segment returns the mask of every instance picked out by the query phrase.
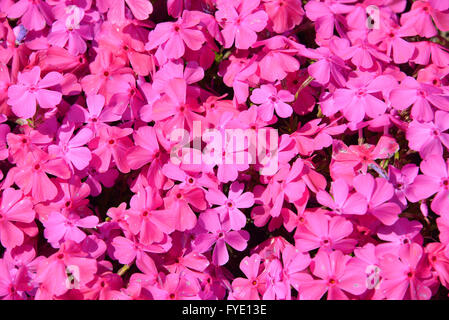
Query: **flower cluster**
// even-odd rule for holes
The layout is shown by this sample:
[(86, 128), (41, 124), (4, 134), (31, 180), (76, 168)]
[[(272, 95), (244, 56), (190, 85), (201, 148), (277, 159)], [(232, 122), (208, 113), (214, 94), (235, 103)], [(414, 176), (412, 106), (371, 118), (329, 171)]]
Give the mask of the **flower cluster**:
[(0, 0), (0, 299), (12, 299), (435, 299), (448, 295), (449, 283), (449, 7), (448, 0), (166, 0)]

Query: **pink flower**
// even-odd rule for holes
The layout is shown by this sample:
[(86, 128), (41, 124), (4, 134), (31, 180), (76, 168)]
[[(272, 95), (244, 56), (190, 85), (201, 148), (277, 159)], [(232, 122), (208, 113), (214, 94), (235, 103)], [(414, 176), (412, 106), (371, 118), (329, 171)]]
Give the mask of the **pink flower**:
[(237, 182), (234, 182), (229, 189), (229, 193), (227, 198), (221, 191), (211, 188), (206, 194), (206, 199), (211, 204), (220, 205), (215, 209), (219, 211), (222, 218), (221, 221), (228, 221), (230, 229), (235, 230), (241, 230), (246, 224), (246, 217), (238, 208), (250, 208), (254, 203), (254, 195), (250, 192), (244, 192), (244, 185)]
[(257, 33), (263, 30), (267, 23), (268, 17), (264, 10), (260, 10), (256, 11), (260, 4), (260, 0), (248, 0), (246, 1), (238, 0), (233, 2), (221, 1), (218, 4), (218, 10), (215, 14), (217, 21), (223, 28), (222, 32), (224, 40), (224, 46), (229, 49), (233, 44), (235, 39), (235, 46), (239, 49), (247, 49), (257, 41)]
[(34, 30), (38, 31), (44, 29), (46, 24), (51, 25), (52, 13), (50, 5), (44, 1), (40, 0), (33, 1), (25, 0), (20, 0), (10, 7), (8, 8), (7, 12), (8, 18), (16, 19), (21, 17), (21, 21), (25, 28), (29, 30)]
[(260, 300), (260, 293), (263, 289), (265, 284), (265, 274), (260, 272), (261, 257), (258, 254), (254, 254), (249, 257), (245, 257), (240, 264), (240, 268), (243, 272), (247, 278), (237, 278), (232, 281), (233, 297), (238, 300)]
[(159, 146), (155, 131), (153, 127), (145, 126), (134, 131), (133, 136), (135, 146), (130, 149), (127, 155), (127, 160), (131, 169), (135, 170), (140, 168), (144, 165), (148, 163), (157, 158), (160, 153)]
[(303, 20), (304, 12), (301, 5), (301, 1), (297, 0), (263, 0), (264, 7), (269, 19), (273, 25), (273, 30), (277, 33), (282, 33), (287, 31), (293, 28), (297, 25)]
[(414, 29), (416, 33), (423, 37), (429, 38), (435, 36), (438, 32), (432, 22), (432, 18), (435, 23), (438, 29), (442, 31), (449, 31), (449, 23), (448, 21), (449, 17), (447, 13), (440, 11), (436, 8), (431, 5), (428, 1), (415, 1), (412, 6), (411, 11), (407, 12), (402, 15), (400, 20), (402, 25), (407, 25)]
[(108, 122), (112, 122), (116, 121), (120, 119), (120, 115), (114, 112), (115, 110), (109, 106), (105, 106), (105, 100), (104, 96), (100, 95), (91, 95), (86, 98), (87, 110), (79, 105), (75, 104), (71, 107), (67, 113), (67, 120), (71, 122), (80, 123), (85, 123), (87, 128), (89, 128), (92, 132), (96, 133), (104, 124)]
[(449, 258), (446, 254), (447, 249), (446, 245), (438, 242), (430, 243), (425, 247), (425, 252), (428, 259), (429, 264), (430, 264), (437, 274), (442, 284), (446, 287), (449, 285), (449, 275), (448, 271), (449, 265)]
[(57, 188), (47, 175), (47, 173), (67, 180), (70, 176), (70, 171), (64, 160), (60, 159), (53, 159), (48, 155), (44, 153), (40, 153), (35, 156), (31, 154), (28, 155), (23, 165), (17, 168), (17, 170), (14, 174), (14, 182), (23, 190), (24, 194), (30, 194), (36, 202), (55, 199), (57, 193)]
[(354, 178), (354, 186), (357, 191), (365, 197), (368, 203), (368, 208), (367, 213), (370, 213), (386, 225), (392, 225), (398, 220), (398, 216), (402, 210), (396, 203), (389, 201), (393, 198), (394, 192), (393, 185), (383, 178), (378, 178), (374, 179), (371, 175), (360, 175)]
[(343, 114), (349, 121), (357, 123), (362, 121), (366, 114), (371, 118), (376, 118), (384, 114), (387, 109), (387, 106), (383, 100), (376, 97), (374, 94), (379, 92), (383, 92), (391, 83), (395, 83), (395, 80), (388, 76), (381, 76), (374, 78), (372, 74), (368, 73), (361, 73), (354, 77), (350, 78), (346, 83), (346, 88), (339, 88), (334, 93), (335, 104), (341, 108)]
[(75, 129), (74, 123), (67, 123), (60, 127), (58, 138), (58, 145), (53, 145), (49, 146), (49, 153), (63, 158), (73, 171), (73, 167), (79, 170), (85, 169), (89, 164), (92, 157), (91, 152), (85, 145), (93, 138), (93, 134), (91, 130), (83, 127), (74, 137), (72, 135)]
[(415, 243), (402, 246), (399, 251), (398, 255), (387, 254), (380, 259), (380, 267), (383, 280), (380, 286), (380, 289), (387, 299), (392, 300), (408, 299), (415, 300), (429, 300), (432, 294), (430, 288), (426, 285), (425, 281), (430, 278), (431, 274), (423, 265), (423, 250), (421, 246)]
[(413, 164), (407, 164), (400, 170), (390, 165), (388, 172), (388, 178), (389, 182), (393, 184), (394, 188), (395, 196), (403, 206), (407, 206), (407, 199), (414, 202), (410, 187), (413, 183), (419, 172), (419, 167)]
[(106, 172), (109, 168), (112, 158), (115, 162), (115, 164), (120, 171), (126, 173), (130, 171), (129, 165), (126, 161), (126, 154), (128, 149), (133, 145), (131, 140), (127, 137), (134, 131), (130, 128), (125, 128), (111, 127), (105, 125), (99, 129), (98, 137), (94, 138), (89, 144), (89, 148), (93, 149), (92, 154), (94, 163), (96, 164), (99, 172), (102, 173)]
[(346, 238), (352, 233), (353, 229), (351, 222), (342, 217), (338, 216), (331, 217), (322, 213), (315, 213), (317, 214), (307, 215), (305, 223), (298, 227), (295, 233), (295, 246), (302, 252), (310, 251), (319, 248), (324, 248), (330, 251), (333, 250), (340, 250), (343, 252), (350, 253), (353, 249), (357, 240)]
[(449, 204), (449, 173), (448, 169), (449, 163), (440, 156), (432, 155), (422, 161), (420, 167), (424, 175), (418, 175), (412, 185), (410, 193), (412, 194), (415, 201), (421, 200), (429, 197), (436, 193), (437, 194), (432, 201), (431, 206), (432, 210), (441, 216), (446, 212)]
[[(305, 6), (306, 16), (312, 21), (316, 22), (316, 29), (319, 37), (325, 39), (329, 39), (333, 35), (335, 25), (337, 28), (337, 30), (341, 30), (340, 24), (342, 21), (341, 15), (347, 13), (351, 12), (352, 8), (351, 6), (346, 4), (335, 1), (330, 1), (325, 3), (318, 1), (309, 1)], [(347, 2), (355, 2), (353, 1), (344, 1)]]
[(60, 92), (47, 89), (47, 88), (55, 86), (62, 82), (62, 75), (57, 72), (50, 72), (42, 79), (40, 79), (41, 70), (37, 66), (26, 72), (19, 73), (18, 80), (18, 84), (10, 86), (8, 90), (9, 103), (12, 107), (13, 112), (19, 117), (24, 118), (32, 118), (36, 112), (36, 100), (41, 108), (53, 108), (61, 102), (62, 96)]
[(14, 223), (29, 223), (33, 221), (35, 216), (32, 202), (28, 199), (23, 197), (23, 193), (19, 190), (16, 190), (11, 188), (7, 188), (2, 193), (0, 209), (0, 238), (2, 246), (10, 249), (20, 245), (24, 242), (24, 234), (20, 227), (19, 227)]
[(264, 46), (262, 51), (263, 57), (258, 63), (260, 71), (260, 77), (265, 80), (272, 82), (279, 80), (283, 80), (288, 74), (288, 73), (297, 71), (300, 67), (300, 62), (293, 56), (299, 52), (294, 48), (289, 48), (293, 46), (288, 39), (282, 36), (276, 36), (271, 38), (254, 43), (253, 47), (258, 47), (262, 45)]
[(27, 274), (27, 269), (23, 267), (21, 268), (15, 268), (8, 263), (5, 259), (0, 259), (0, 297), (4, 300), (26, 300), (27, 298), (26, 292), (30, 289), (28, 282), (30, 279)]
[(365, 278), (363, 274), (358, 273), (353, 258), (344, 254), (340, 251), (326, 252), (326, 250), (320, 250), (314, 258), (310, 267), (313, 275), (319, 279), (306, 281), (298, 285), (299, 297), (306, 300), (314, 299), (318, 300), (327, 292), (327, 300), (345, 300), (349, 299), (347, 293), (354, 295), (361, 295), (367, 289), (365, 285)]
[(184, 11), (181, 18), (180, 16), (176, 22), (167, 22), (159, 23), (153, 31), (151, 31), (148, 37), (148, 42), (145, 47), (148, 50), (152, 50), (158, 47), (162, 49), (167, 59), (176, 59), (180, 58), (184, 55), (186, 46), (193, 51), (199, 50), (206, 39), (202, 32), (198, 29), (198, 25), (200, 22), (199, 16), (192, 11)]
[(317, 201), (321, 204), (329, 208), (334, 212), (338, 214), (349, 214), (362, 215), (366, 213), (367, 209), (367, 202), (365, 198), (359, 193), (349, 193), (349, 187), (346, 182), (342, 179), (338, 179), (333, 182), (331, 187), (332, 193), (332, 198), (327, 192), (320, 190), (317, 194)]
[(421, 122), (414, 120), (409, 124), (406, 137), (409, 142), (409, 146), (412, 150), (419, 151), (422, 157), (426, 158), (431, 155), (443, 155), (443, 149), (442, 144), (449, 149), (449, 134), (444, 132), (448, 130), (449, 126), (448, 122), (449, 118), (449, 113), (441, 111), (437, 111), (435, 114), (435, 118), (434, 122)]
[(174, 231), (176, 223), (175, 219), (176, 217), (171, 211), (165, 210), (155, 210), (163, 204), (163, 202), (158, 193), (158, 192), (150, 187), (147, 188), (140, 190), (131, 198), (130, 203), (131, 208), (129, 210), (126, 219), (129, 225), (130, 231), (135, 235), (139, 234), (140, 241), (144, 244), (158, 243), (163, 241), (164, 237)]
[(119, 92), (123, 92), (127, 89), (127, 84), (134, 84), (135, 79), (131, 69), (125, 66), (126, 62), (120, 57), (115, 57), (111, 51), (105, 49), (99, 51), (94, 61), (89, 65), (90, 73), (81, 79), (81, 85), (87, 96), (99, 94), (103, 95), (108, 103), (113, 95)]
[(153, 286), (149, 288), (150, 291), (155, 299), (160, 300), (198, 300), (199, 287), (196, 281), (189, 276), (182, 274), (176, 273), (172, 273), (165, 276), (162, 283), (158, 286)]
[(414, 44), (403, 39), (403, 37), (408, 37), (413, 35), (409, 27), (398, 27), (394, 25), (391, 26), (386, 26), (379, 29), (375, 29), (368, 34), (368, 42), (375, 44), (379, 44), (380, 48), (386, 51), (386, 54), (393, 57), (393, 61), (397, 64), (407, 63), (412, 57), (415, 51), (415, 47)]
[(399, 110), (403, 110), (407, 108), (411, 105), (413, 105), (411, 111), (412, 118), (421, 122), (432, 121), (434, 118), (434, 113), (432, 107), (432, 105), (439, 109), (446, 111), (449, 111), (448, 105), (449, 101), (449, 97), (445, 96), (440, 88), (430, 85), (422, 83), (418, 83), (414, 78), (406, 77), (401, 83), (399, 87), (392, 90), (390, 94), (390, 100), (393, 107)]
[(216, 265), (223, 265), (227, 263), (229, 259), (228, 251), (225, 244), (227, 244), (238, 251), (242, 251), (246, 249), (249, 238), (249, 233), (243, 230), (231, 231), (230, 225), (222, 220), (219, 213), (215, 210), (209, 210), (202, 213), (197, 224), (210, 233), (201, 233), (196, 237), (195, 242), (196, 249), (201, 253), (208, 250), (215, 244), (212, 257), (212, 262)]
[(277, 90), (274, 86), (270, 85), (263, 85), (259, 88), (256, 88), (252, 93), (250, 98), (253, 103), (259, 104), (258, 112), (262, 120), (266, 121), (270, 121), (273, 116), (274, 110), (276, 110), (277, 115), (282, 118), (287, 118), (291, 115), (293, 111), (291, 106), (284, 102), (291, 102), (294, 100), (294, 96), (290, 92), (286, 90)]
[(124, 237), (118, 236), (113, 239), (111, 243), (114, 249), (113, 255), (120, 263), (125, 264), (131, 264), (136, 259), (136, 264), (139, 269), (144, 272), (151, 275), (157, 273), (157, 268), (155, 264), (153, 259), (149, 256), (147, 252), (157, 252), (159, 253), (168, 251), (172, 243), (166, 241), (160, 244), (145, 245), (140, 243), (137, 238), (133, 237), (132, 240)]
[(53, 246), (57, 248), (61, 241), (65, 241), (70, 240), (76, 243), (81, 243), (86, 237), (86, 233), (78, 228), (95, 228), (100, 220), (95, 216), (87, 216), (82, 218), (76, 214), (69, 214), (67, 217), (58, 212), (53, 212), (44, 223), (45, 229), (44, 235)]
[(69, 15), (62, 18), (53, 23), (48, 39), (49, 43), (52, 45), (63, 48), (68, 44), (68, 52), (72, 55), (77, 55), (85, 53), (87, 49), (87, 46), (85, 40), (93, 40), (91, 26), (85, 23), (81, 24), (85, 15), (84, 10), (75, 6), (70, 7)]
[(102, 11), (107, 8), (109, 9), (108, 16), (108, 20), (115, 24), (119, 24), (125, 22), (125, 3), (129, 7), (135, 18), (139, 20), (146, 20), (153, 11), (153, 7), (151, 1), (139, 0), (121, 0), (117, 1), (107, 0), (99, 0), (99, 7)]
[(295, 290), (299, 291), (300, 284), (308, 280), (311, 280), (311, 276), (307, 271), (307, 267), (311, 264), (311, 259), (308, 253), (303, 253), (299, 251), (296, 247), (288, 245), (283, 249), (282, 254), (282, 263), (283, 267), (282, 272), (284, 280), (287, 282), (287, 291), (285, 295), (285, 299), (289, 297), (291, 293), (290, 286), (292, 286)]
[(97, 271), (97, 260), (86, 257), (85, 253), (80, 250), (80, 247), (71, 242), (65, 242), (58, 251), (39, 263), (37, 267), (37, 274), (36, 281), (40, 283), (39, 290), (40, 292), (36, 293), (37, 298), (47, 290), (50, 297), (64, 294), (70, 287), (70, 281), (67, 274), (67, 271), (75, 274), (77, 284), (81, 287), (85, 285), (91, 281)]
[(395, 255), (401, 247), (405, 244), (415, 243), (422, 244), (423, 239), (420, 233), (422, 226), (418, 221), (414, 220), (410, 221), (405, 218), (400, 218), (391, 226), (383, 226), (378, 229), (377, 236), (385, 242), (378, 245), (385, 252), (389, 251)]
[(206, 209), (207, 204), (204, 198), (204, 192), (202, 189), (193, 187), (181, 188), (175, 185), (164, 200), (166, 208), (170, 213), (175, 215), (175, 230), (182, 231), (193, 229), (197, 222), (197, 218), (191, 207), (191, 206), (201, 211)]

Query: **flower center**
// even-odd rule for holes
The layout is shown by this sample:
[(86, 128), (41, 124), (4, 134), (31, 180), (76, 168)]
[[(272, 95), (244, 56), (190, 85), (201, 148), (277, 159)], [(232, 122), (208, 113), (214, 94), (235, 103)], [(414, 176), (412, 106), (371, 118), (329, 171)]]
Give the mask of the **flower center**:
[(442, 185), (445, 189), (449, 189), (449, 179), (447, 178), (446, 178), (442, 180)]
[(360, 89), (358, 89), (357, 94), (357, 96), (361, 97), (366, 95), (367, 91), (366, 93), (366, 89), (362, 88)]

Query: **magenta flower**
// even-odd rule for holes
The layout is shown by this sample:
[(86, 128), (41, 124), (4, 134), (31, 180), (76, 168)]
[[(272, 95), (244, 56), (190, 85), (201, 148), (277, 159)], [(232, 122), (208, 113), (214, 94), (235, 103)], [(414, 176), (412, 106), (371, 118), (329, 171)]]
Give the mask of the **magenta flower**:
[(380, 267), (383, 280), (379, 288), (388, 300), (399, 300), (405, 298), (415, 300), (429, 300), (432, 294), (431, 290), (426, 284), (426, 280), (430, 279), (431, 275), (429, 271), (422, 266), (423, 260), (423, 250), (421, 246), (415, 243), (402, 246), (397, 255), (387, 254), (380, 260)]
[(344, 254), (340, 251), (327, 252), (321, 249), (314, 258), (310, 267), (313, 275), (317, 277), (317, 280), (310, 280), (299, 284), (298, 288), (300, 299), (320, 299), (327, 291), (327, 300), (348, 300), (347, 292), (353, 295), (361, 295), (367, 289), (365, 285), (365, 278), (362, 274), (358, 273), (353, 258)]
[(435, 118), (434, 122), (421, 122), (414, 120), (409, 124), (407, 131), (407, 138), (409, 142), (409, 146), (412, 150), (419, 151), (422, 157), (425, 158), (432, 155), (443, 155), (443, 149), (442, 145), (449, 149), (449, 134), (444, 132), (448, 130), (449, 126), (448, 122), (449, 118), (449, 113), (441, 111), (435, 111)]
[(174, 273), (166, 276), (160, 286), (154, 286), (149, 289), (155, 299), (162, 300), (197, 300), (198, 298), (199, 288), (195, 281), (192, 281), (192, 278), (182, 274)]
[(418, 201), (429, 197), (436, 193), (437, 193), (432, 201), (431, 206), (432, 210), (442, 216), (447, 209), (449, 204), (449, 169), (448, 171), (449, 164), (447, 160), (446, 161), (440, 156), (432, 155), (422, 161), (420, 167), (423, 174), (416, 177), (411, 187), (410, 193), (413, 195), (414, 200)]
[(269, 39), (256, 42), (252, 47), (258, 47), (263, 45), (263, 57), (258, 63), (261, 78), (270, 82), (274, 82), (277, 80), (282, 80), (286, 78), (289, 73), (297, 71), (300, 67), (300, 63), (294, 56), (299, 51), (294, 48), (289, 48), (292, 46), (288, 39), (282, 36), (276, 36)]
[(250, 0), (246, 1), (238, 0), (240, 1), (231, 2), (221, 1), (218, 6), (218, 10), (215, 14), (217, 21), (223, 28), (222, 32), (224, 40), (224, 46), (229, 49), (233, 44), (235, 39), (235, 46), (239, 49), (247, 49), (257, 41), (257, 33), (263, 30), (267, 23), (268, 17), (265, 11), (261, 10), (257, 10), (261, 0)]
[(99, 129), (98, 137), (94, 138), (89, 144), (89, 147), (92, 151), (93, 161), (98, 165), (97, 170), (101, 173), (106, 172), (109, 168), (112, 159), (114, 160), (115, 164), (120, 171), (126, 173), (130, 171), (129, 165), (126, 161), (126, 150), (132, 146), (132, 141), (127, 137), (134, 131), (130, 128), (126, 128), (122, 129), (117, 127), (104, 126)]
[(36, 202), (51, 200), (55, 198), (57, 194), (57, 189), (54, 183), (48, 178), (47, 173), (67, 180), (70, 176), (70, 171), (64, 160), (60, 159), (52, 159), (49, 155), (40, 153), (36, 156), (29, 154), (25, 160), (23, 166), (17, 167), (17, 170), (14, 174), (14, 181), (23, 191), (26, 195), (30, 194)]
[(38, 31), (44, 29), (46, 25), (50, 25), (53, 17), (50, 5), (44, 1), (40, 0), (33, 1), (25, 0), (20, 0), (11, 6), (10, 6), (7, 11), (8, 18), (16, 19), (21, 17), (21, 21), (25, 28), (29, 30), (34, 30)]
[(85, 53), (87, 49), (86, 40), (93, 40), (91, 27), (84, 20), (84, 24), (82, 24), (85, 13), (83, 9), (73, 6), (69, 16), (65, 16), (61, 19), (53, 23), (48, 39), (49, 43), (55, 46), (63, 48), (67, 45), (68, 52), (72, 55), (77, 55)]
[(274, 110), (276, 110), (277, 115), (282, 118), (287, 118), (291, 115), (293, 111), (291, 106), (285, 102), (291, 102), (294, 100), (294, 96), (290, 92), (286, 90), (282, 90), (278, 91), (274, 86), (270, 85), (263, 85), (259, 88), (256, 88), (252, 93), (250, 98), (253, 103), (259, 104), (258, 112), (262, 120), (266, 121), (270, 121), (273, 116)]
[(35, 216), (32, 202), (28, 199), (23, 197), (23, 193), (19, 190), (8, 188), (3, 191), (1, 199), (0, 210), (0, 238), (2, 246), (10, 249), (20, 245), (24, 242), (24, 234), (20, 227), (18, 227), (16, 223), (29, 223), (33, 221)]
[(372, 74), (368, 73), (361, 73), (354, 77), (349, 79), (346, 84), (346, 88), (339, 88), (334, 93), (334, 103), (341, 108), (343, 114), (349, 121), (357, 123), (361, 122), (364, 118), (365, 114), (372, 118), (376, 118), (384, 114), (387, 109), (387, 104), (381, 99), (378, 98), (373, 94), (382, 92), (390, 86), (396, 81), (388, 76), (380, 76), (374, 78)]
[(58, 145), (53, 145), (49, 146), (49, 153), (63, 158), (73, 171), (73, 167), (79, 170), (83, 170), (88, 166), (91, 159), (91, 151), (87, 147), (83, 147), (93, 138), (93, 134), (91, 130), (83, 127), (75, 136), (72, 136), (75, 129), (74, 125), (70, 123), (66, 123), (66, 125), (62, 125), (58, 133)]
[(117, 24), (123, 23), (125, 19), (125, 3), (129, 7), (135, 18), (139, 20), (143, 20), (147, 19), (149, 15), (153, 12), (153, 7), (151, 1), (139, 0), (121, 0), (117, 1), (107, 0), (99, 0), (98, 3), (99, 8), (101, 11), (105, 11), (109, 8), (108, 14), (108, 18), (112, 23)]
[(415, 243), (422, 244), (423, 239), (420, 233), (422, 229), (422, 225), (417, 221), (410, 221), (405, 218), (400, 218), (391, 226), (383, 226), (378, 229), (377, 236), (385, 242), (378, 245), (385, 252), (389, 251), (394, 254), (397, 254), (398, 250), (405, 244)]
[(419, 172), (419, 168), (415, 165), (411, 164), (407, 164), (400, 170), (392, 166), (389, 166), (388, 171), (388, 180), (394, 187), (395, 196), (403, 206), (407, 206), (407, 199), (413, 202), (418, 201), (413, 199), (413, 195), (411, 193), (412, 188), (410, 187), (413, 183)]
[(413, 119), (422, 122), (432, 121), (434, 118), (434, 113), (432, 107), (433, 106), (444, 111), (449, 111), (448, 105), (449, 101), (449, 97), (445, 96), (443, 90), (437, 87), (423, 83), (418, 83), (414, 78), (406, 77), (401, 83), (399, 87), (392, 90), (390, 94), (390, 100), (393, 107), (399, 110), (403, 110), (412, 105), (411, 114)]
[(334, 212), (338, 214), (347, 214), (362, 215), (366, 213), (367, 209), (367, 201), (361, 194), (356, 192), (351, 194), (349, 192), (349, 187), (345, 181), (341, 179), (338, 179), (333, 182), (331, 187), (332, 193), (332, 197), (326, 192), (322, 190), (318, 191), (317, 195), (317, 201), (321, 204), (329, 208)]
[(174, 214), (175, 228), (176, 230), (181, 231), (189, 230), (194, 228), (197, 222), (197, 218), (191, 207), (191, 206), (201, 211), (206, 209), (207, 205), (204, 196), (204, 192), (201, 188), (189, 187), (182, 189), (176, 186), (171, 189), (169, 194), (164, 200), (166, 208), (170, 214)]
[(249, 257), (245, 257), (240, 264), (240, 268), (247, 278), (237, 278), (232, 281), (233, 297), (238, 300), (260, 300), (260, 293), (263, 289), (265, 285), (265, 280), (266, 274), (262, 272), (261, 274), (259, 270), (261, 262), (261, 258), (258, 254), (254, 254)]
[(96, 134), (100, 127), (107, 123), (116, 121), (120, 119), (120, 115), (114, 112), (114, 109), (108, 106), (105, 106), (105, 100), (104, 96), (100, 95), (91, 95), (86, 98), (87, 110), (79, 105), (76, 104), (71, 107), (67, 113), (67, 120), (71, 122), (79, 123), (83, 123), (87, 124), (86, 127), (92, 130)]
[(150, 32), (147, 43), (145, 48), (148, 50), (152, 50), (158, 47), (162, 49), (167, 59), (176, 59), (180, 58), (184, 55), (186, 47), (194, 51), (199, 50), (206, 39), (202, 32), (197, 27), (200, 22), (199, 17), (194, 12), (188, 11), (184, 11), (182, 17), (179, 17), (176, 22), (166, 22), (158, 24), (154, 30)]
[(235, 182), (230, 186), (228, 198), (221, 191), (211, 188), (206, 194), (206, 199), (210, 204), (219, 205), (216, 210), (219, 211), (223, 221), (228, 221), (230, 229), (235, 230), (241, 230), (246, 224), (246, 217), (238, 208), (250, 208), (254, 203), (254, 195), (250, 192), (243, 192), (245, 185)]
[(263, 2), (264, 7), (269, 19), (273, 25), (273, 30), (277, 33), (283, 33), (293, 28), (302, 22), (305, 13), (299, 0), (267, 0)]
[(447, 12), (442, 12), (445, 10), (438, 10), (439, 8), (444, 9), (444, 4), (442, 7), (436, 6), (431, 5), (428, 1), (418, 1), (413, 3), (411, 11), (404, 13), (401, 17), (401, 24), (410, 26), (415, 32), (421, 36), (426, 37), (432, 37), (436, 35), (437, 31), (431, 20), (436, 24), (437, 28), (443, 31), (449, 31), (449, 23), (448, 21), (449, 17)]
[(140, 190), (131, 198), (130, 203), (131, 208), (129, 209), (126, 220), (128, 221), (130, 231), (135, 235), (139, 234), (140, 241), (144, 244), (158, 243), (163, 241), (164, 237), (174, 231), (176, 223), (175, 218), (177, 217), (173, 213), (167, 210), (155, 210), (163, 204), (162, 200), (157, 192), (150, 187)]
[(227, 244), (238, 251), (242, 251), (246, 249), (249, 238), (249, 233), (243, 230), (231, 231), (230, 225), (222, 220), (218, 211), (216, 210), (209, 210), (202, 213), (197, 224), (210, 233), (200, 233), (195, 240), (195, 245), (197, 250), (202, 253), (210, 249), (215, 244), (212, 257), (212, 262), (217, 265), (223, 265), (227, 263), (229, 259), (228, 251), (225, 244)]
[(333, 250), (339, 250), (348, 253), (352, 251), (356, 243), (356, 240), (347, 238), (352, 232), (353, 228), (351, 222), (342, 217), (338, 216), (331, 217), (322, 213), (317, 213), (312, 215), (308, 215), (304, 224), (300, 225), (295, 232), (295, 247), (299, 249), (301, 252), (305, 252), (320, 248), (324, 248), (330, 251)]
[(30, 70), (19, 74), (18, 77), (19, 84), (10, 86), (8, 90), (8, 102), (12, 107), (13, 112), (19, 117), (24, 118), (30, 118), (34, 116), (36, 112), (36, 100), (41, 108), (53, 108), (61, 102), (62, 96), (60, 92), (47, 89), (48, 88), (56, 86), (62, 82), (62, 75), (57, 72), (50, 72), (42, 79), (40, 79), (41, 69), (37, 66)]
[(65, 216), (58, 212), (54, 212), (49, 215), (47, 219), (44, 223), (45, 229), (44, 235), (55, 248), (59, 247), (61, 241), (65, 241), (70, 240), (76, 243), (81, 243), (86, 238), (86, 234), (79, 228), (86, 228), (88, 229), (96, 227), (99, 221), (96, 216), (87, 216), (82, 218), (75, 214), (70, 214)]
[(64, 294), (70, 288), (67, 271), (76, 273), (77, 281), (80, 286), (82, 286), (90, 282), (94, 277), (94, 275), (97, 271), (97, 264), (95, 259), (88, 258), (84, 252), (78, 247), (71, 242), (65, 242), (57, 252), (42, 261), (37, 265), (37, 272), (36, 281), (40, 284), (39, 289), (41, 292), (35, 293), (38, 297), (46, 294), (42, 291), (47, 291), (50, 297)]
[(356, 190), (366, 198), (368, 205), (367, 213), (371, 214), (381, 221), (384, 225), (392, 225), (398, 220), (398, 216), (402, 211), (400, 207), (396, 203), (390, 202), (394, 195), (394, 190), (393, 185), (383, 178), (378, 178), (374, 179), (371, 175), (360, 175), (354, 178), (354, 186)]

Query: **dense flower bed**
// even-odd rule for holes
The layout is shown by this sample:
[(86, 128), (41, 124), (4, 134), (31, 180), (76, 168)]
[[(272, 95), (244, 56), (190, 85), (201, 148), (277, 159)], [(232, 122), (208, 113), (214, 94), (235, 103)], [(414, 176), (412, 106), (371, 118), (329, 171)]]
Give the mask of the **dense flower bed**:
[(449, 49), (449, 0), (327, 0), (321, 1), (271, 0), (0, 0), (0, 298), (10, 299), (431, 299), (447, 297), (449, 282)]

